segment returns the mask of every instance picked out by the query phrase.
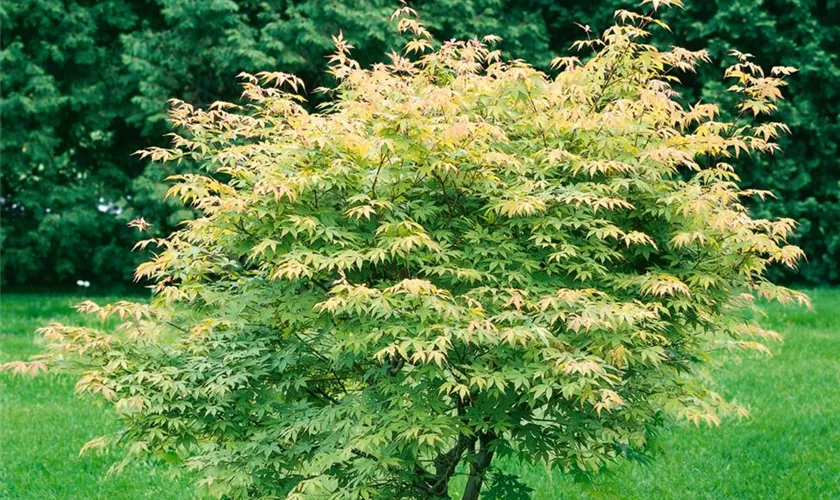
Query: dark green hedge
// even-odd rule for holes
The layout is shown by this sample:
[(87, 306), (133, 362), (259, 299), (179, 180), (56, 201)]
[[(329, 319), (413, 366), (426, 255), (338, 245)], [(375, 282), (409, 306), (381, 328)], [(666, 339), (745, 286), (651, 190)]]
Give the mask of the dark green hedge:
[[(104, 285), (127, 282), (140, 255), (127, 253), (135, 238), (124, 223), (140, 214), (163, 232), (188, 215), (160, 201), (165, 174), (157, 166), (147, 168), (130, 153), (148, 145), (165, 143), (167, 98), (177, 97), (202, 106), (238, 95), (235, 76), (239, 71), (279, 70), (301, 74), (311, 90), (320, 84), (316, 79), (332, 46), (330, 36), (343, 29), (361, 62), (373, 62), (372, 56), (398, 44), (387, 20), (396, 3), (392, 0), (300, 1), (165, 0), (155, 1), (105, 0), (21, 0), (2, 4), (2, 174), (2, 225), (0, 231), (2, 282), (6, 285), (71, 283), (81, 279)], [(781, 111), (781, 120), (791, 124), (794, 133), (782, 141), (784, 152), (770, 159), (740, 161), (745, 184), (773, 190), (779, 198), (755, 206), (762, 215), (788, 215), (802, 221), (799, 243), (810, 258), (798, 276), (779, 276), (811, 283), (840, 284), (840, 170), (837, 138), (840, 134), (840, 2), (836, 0), (689, 0), (685, 9), (665, 12), (675, 42), (690, 48), (708, 48), (715, 61), (695, 77), (686, 78), (686, 99), (719, 101), (724, 88), (720, 68), (727, 63), (724, 46), (755, 54), (759, 63), (799, 66)], [(596, 32), (607, 26), (614, 10), (635, 6), (624, 0), (429, 0), (411, 2), (442, 39), (492, 33), (503, 37), (502, 49), (543, 66), (584, 34), (573, 22), (590, 25)]]

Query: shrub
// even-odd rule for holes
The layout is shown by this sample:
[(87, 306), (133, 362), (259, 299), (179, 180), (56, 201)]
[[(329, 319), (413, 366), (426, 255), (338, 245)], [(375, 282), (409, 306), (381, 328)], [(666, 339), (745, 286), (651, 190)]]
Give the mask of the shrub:
[(277, 498), (447, 498), (457, 471), (468, 476), (461, 498), (476, 499), (495, 457), (506, 456), (549, 464), (567, 473), (591, 474), (622, 458), (645, 457), (656, 429), (668, 418), (717, 424), (719, 416), (744, 411), (713, 391), (704, 371), (716, 349), (767, 349), (760, 341), (778, 336), (753, 324), (753, 296), (807, 303), (805, 295), (769, 283), (763, 275), (774, 262), (794, 266), (802, 251), (784, 242), (795, 222), (752, 219), (740, 200), (765, 193), (739, 189), (730, 159), (749, 153), (772, 153), (783, 124), (747, 118), (772, 112), (791, 67), (774, 67), (767, 76), (742, 53), (726, 74), (740, 98), (737, 122), (721, 122), (714, 103), (684, 104), (674, 89), (677, 72), (691, 71), (707, 54), (678, 48), (663, 52), (643, 41), (660, 20), (622, 10), (604, 35), (575, 44), (592, 55), (555, 59), (559, 74), (551, 77), (520, 61), (501, 61), (492, 38), (436, 44), (410, 8), (397, 11), (399, 31), (409, 35), (404, 55), (392, 54), (392, 62), (364, 70), (349, 57), (350, 46), (339, 34), (329, 71), (338, 81), (321, 113), (309, 113), (301, 104), (299, 79), (283, 73), (244, 74), (245, 106), (217, 102), (204, 111), (182, 102), (173, 103), (174, 147), (143, 152), (157, 162), (195, 161), (209, 173), (179, 175), (170, 191), (201, 214), (167, 238), (140, 242), (159, 247), (155, 258), (137, 268), (137, 277), (156, 280), (152, 304), (79, 305), (82, 311), (123, 320), (115, 331), (55, 325), (43, 329), (50, 347), (39, 360), (5, 365), (8, 370), (35, 371), (52, 366), (82, 372), (79, 390), (100, 394), (114, 405), (126, 429), (118, 436), (89, 445), (125, 444), (128, 458), (151, 456), (184, 463), (215, 496)]

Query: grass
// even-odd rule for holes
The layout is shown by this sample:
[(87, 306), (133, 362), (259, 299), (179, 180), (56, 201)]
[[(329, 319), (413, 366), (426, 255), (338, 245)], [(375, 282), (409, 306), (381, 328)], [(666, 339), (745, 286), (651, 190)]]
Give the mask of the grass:
[[(99, 455), (91, 453), (79, 458), (79, 450), (87, 441), (115, 430), (118, 426), (113, 415), (88, 398), (79, 398), (73, 394), (74, 380), (65, 376), (51, 376), (31, 378), (14, 377), (0, 373), (0, 499), (80, 499), (191, 499), (191, 489), (188, 483), (171, 479), (161, 471), (150, 467), (130, 467), (120, 474), (107, 475), (110, 466), (118, 460), (117, 455)], [(84, 323), (82, 317), (69, 308), (82, 300), (79, 296), (23, 295), (4, 294), (0, 300), (0, 362), (22, 359), (39, 351), (34, 330), (52, 321)], [(118, 298), (101, 297), (96, 301), (109, 302)]]
[[(509, 462), (502, 468), (519, 475), (533, 490), (533, 500), (576, 498), (611, 499), (840, 499), (840, 290), (811, 291), (815, 311), (772, 305), (766, 325), (785, 333), (786, 343), (774, 347), (774, 358), (750, 356), (741, 362), (727, 361), (717, 373), (723, 393), (751, 407), (751, 418), (741, 421), (728, 420), (719, 428), (674, 427), (662, 435), (663, 454), (651, 465), (624, 464), (592, 485), (581, 485), (539, 467), (520, 467)], [(194, 498), (187, 480), (170, 478), (159, 468), (135, 466), (120, 474), (105, 475), (117, 456), (77, 455), (82, 444), (118, 427), (111, 414), (92, 401), (73, 396), (73, 380), (58, 375), (25, 380), (4, 374), (0, 376), (0, 499), (179, 499)], [(33, 331), (51, 320), (81, 322), (81, 318), (68, 308), (82, 299), (78, 296), (4, 295), (0, 304), (0, 362), (24, 358), (39, 351)], [(99, 298), (102, 303), (115, 299)]]
[(748, 406), (752, 415), (743, 421), (725, 420), (719, 428), (681, 426), (662, 435), (663, 454), (650, 466), (624, 464), (599, 483), (595, 492), (538, 469), (532, 469), (522, 474), (523, 480), (535, 489), (534, 499), (589, 498), (653, 499), (840, 499), (840, 289), (809, 291), (814, 305), (814, 311), (793, 307), (772, 306), (768, 308), (769, 317), (763, 324), (784, 334), (785, 343), (772, 346), (775, 355), (769, 358), (753, 356), (723, 365), (717, 374), (723, 394)]

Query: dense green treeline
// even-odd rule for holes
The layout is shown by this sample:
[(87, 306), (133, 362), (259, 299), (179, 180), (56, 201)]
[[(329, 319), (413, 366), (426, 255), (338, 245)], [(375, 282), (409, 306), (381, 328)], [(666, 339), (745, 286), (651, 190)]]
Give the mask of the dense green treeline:
[[(399, 47), (395, 30), (388, 30), (386, 22), (396, 3), (391, 0), (306, 1), (160, 0), (21, 0), (2, 3), (2, 126), (2, 279), (4, 284), (68, 283), (81, 279), (104, 285), (128, 281), (140, 254), (126, 252), (136, 238), (124, 223), (141, 214), (162, 233), (189, 214), (161, 201), (166, 173), (159, 165), (147, 166), (130, 153), (148, 145), (165, 144), (167, 100), (173, 96), (201, 106), (239, 95), (233, 76), (241, 71), (278, 70), (299, 74), (313, 90), (333, 45), (330, 36), (342, 29), (361, 63), (370, 63), (387, 49)], [(792, 134), (781, 141), (783, 152), (771, 158), (738, 160), (745, 184), (774, 191), (779, 197), (755, 206), (760, 215), (785, 214), (801, 221), (799, 242), (809, 257), (798, 278), (813, 283), (840, 283), (840, 166), (837, 159), (840, 130), (840, 2), (834, 0), (710, 0), (688, 2), (685, 11), (671, 10), (665, 14), (675, 44), (709, 50), (715, 62), (698, 74), (685, 77), (687, 100), (725, 101), (720, 68), (728, 64), (723, 39), (756, 56), (759, 65), (795, 65), (802, 71), (793, 78), (778, 120), (791, 124)], [(429, 0), (412, 2), (441, 39), (494, 33), (502, 37), (501, 49), (545, 67), (554, 55), (567, 53), (569, 43), (586, 35), (574, 22), (589, 25), (596, 34), (609, 25), (615, 9), (634, 7), (628, 0), (523, 0)]]

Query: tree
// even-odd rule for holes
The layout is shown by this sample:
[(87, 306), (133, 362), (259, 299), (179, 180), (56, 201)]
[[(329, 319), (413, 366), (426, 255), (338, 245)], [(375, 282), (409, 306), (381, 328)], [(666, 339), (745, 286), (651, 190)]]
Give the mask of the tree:
[[(285, 73), (243, 74), (246, 105), (216, 102), (206, 110), (175, 101), (170, 117), (179, 130), (170, 149), (151, 148), (142, 154), (157, 162), (195, 161), (207, 172), (177, 175), (169, 194), (189, 204), (200, 216), (172, 235), (139, 243), (159, 248), (155, 258), (137, 268), (137, 277), (155, 281), (153, 303), (80, 304), (79, 310), (124, 322), (116, 331), (59, 325), (43, 328), (49, 351), (31, 362), (5, 364), (10, 371), (37, 372), (48, 367), (83, 372), (78, 387), (112, 401), (126, 428), (117, 436), (88, 445), (125, 444), (128, 458), (150, 456), (184, 463), (216, 497), (448, 498), (455, 472), (468, 475), (461, 498), (477, 499), (495, 458), (506, 455), (549, 464), (568, 473), (592, 474), (618, 460), (643, 456), (666, 417), (717, 425), (719, 416), (743, 411), (710, 389), (704, 371), (715, 350), (768, 350), (762, 342), (779, 336), (753, 324), (754, 297), (807, 303), (807, 296), (770, 283), (764, 275), (773, 263), (795, 266), (802, 250), (785, 242), (796, 223), (752, 218), (740, 199), (765, 193), (740, 189), (731, 161), (749, 153), (772, 153), (785, 124), (752, 118), (773, 112), (792, 67), (775, 67), (767, 73), (738, 51), (726, 75), (738, 100), (735, 121), (722, 121), (714, 103), (685, 104), (676, 92), (677, 76), (709, 59), (705, 51), (659, 50), (644, 39), (665, 24), (653, 17), (620, 10), (614, 26), (575, 45), (589, 55), (554, 59), (559, 75), (549, 76), (520, 61), (503, 61), (492, 37), (439, 44), (408, 6), (395, 13), (399, 32), (408, 35), (404, 53), (366, 70), (350, 57), (350, 44), (338, 34), (329, 72), (339, 83), (322, 91), (333, 98), (316, 114), (301, 105), (301, 79)], [(136, 219), (131, 225), (145, 231), (148, 223)], [(653, 9), (676, 1), (654, 0)]]
[(126, 207), (122, 187), (143, 167), (138, 161), (127, 167), (125, 159), (109, 154), (110, 149), (142, 147), (135, 134), (120, 125), (121, 102), (128, 99), (118, 65), (119, 33), (136, 23), (136, 16), (128, 4), (117, 0), (97, 2), (92, 7), (76, 1), (61, 2), (36, 0), (5, 3), (2, 8), (2, 99), (3, 129), (0, 209), (2, 213), (2, 283), (28, 284), (38, 280), (67, 282), (99, 275), (99, 282), (130, 280), (130, 269), (141, 261), (123, 252), (133, 239), (124, 224), (132, 217), (119, 219)]

